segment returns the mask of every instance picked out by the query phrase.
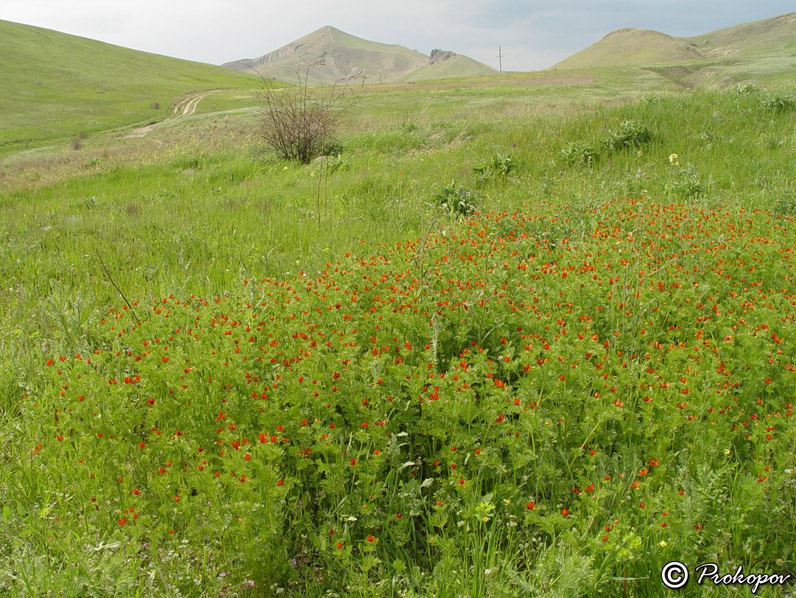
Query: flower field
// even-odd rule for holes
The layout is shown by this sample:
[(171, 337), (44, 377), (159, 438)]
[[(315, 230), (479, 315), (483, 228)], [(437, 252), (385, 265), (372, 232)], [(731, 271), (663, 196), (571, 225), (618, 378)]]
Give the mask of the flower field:
[[(792, 414), (796, 382), (796, 224), (791, 216), (764, 209), (633, 197), (523, 202), (513, 210), (483, 210), (400, 242), (358, 246), (313, 274), (244, 280), (234, 292), (209, 296), (169, 294), (153, 301), (113, 307), (86, 330), (80, 352), (49, 356), (40, 363), (43, 390), (24, 396), (22, 416), (37, 425), (36, 437), (21, 449), (29, 466), (19, 488), (35, 488), (48, 532), (42, 539), (50, 569), (81, 580), (92, 579), (92, 560), (120, 554), (140, 572), (164, 564), (151, 586), (188, 596), (212, 586), (216, 595), (608, 595), (659, 595), (661, 567), (670, 560), (731, 563), (759, 571), (786, 573), (793, 564), (796, 527), (796, 425)], [(129, 575), (117, 591), (126, 596), (138, 582)], [(13, 502), (4, 507), (4, 522), (12, 521)]]

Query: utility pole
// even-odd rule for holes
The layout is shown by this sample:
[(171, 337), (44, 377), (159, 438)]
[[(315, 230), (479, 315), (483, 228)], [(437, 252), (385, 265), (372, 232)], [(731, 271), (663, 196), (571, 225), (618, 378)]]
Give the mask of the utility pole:
[(499, 56), (498, 54), (499, 62), (499, 70), (501, 75), (503, 74), (502, 67), (502, 50), (500, 46), (499, 47)]

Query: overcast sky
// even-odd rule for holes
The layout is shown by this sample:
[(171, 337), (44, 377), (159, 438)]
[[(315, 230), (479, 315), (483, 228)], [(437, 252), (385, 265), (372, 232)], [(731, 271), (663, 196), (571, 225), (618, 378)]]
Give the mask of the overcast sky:
[(329, 24), (353, 35), (378, 42), (399, 44), (428, 54), (434, 47), (461, 53), (498, 68), (498, 46), (502, 46), (504, 70), (541, 70), (602, 38), (608, 32), (623, 27), (648, 28), (679, 36), (690, 36), (745, 22), (780, 15), (794, 10), (793, 0), (548, 0), (402, 0), (393, 3), (374, 0), (313, 0), (307, 1), (231, 0), (0, 0), (0, 19), (39, 26), (149, 52), (215, 64), (263, 55), (323, 26)]

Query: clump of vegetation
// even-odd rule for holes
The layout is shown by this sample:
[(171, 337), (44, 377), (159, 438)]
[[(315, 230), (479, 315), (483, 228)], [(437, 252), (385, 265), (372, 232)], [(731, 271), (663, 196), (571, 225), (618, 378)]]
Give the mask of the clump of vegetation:
[(284, 160), (295, 160), (307, 164), (317, 157), (335, 149), (342, 150), (341, 146), (333, 139), (346, 108), (347, 85), (335, 86), (330, 92), (324, 94), (313, 92), (308, 87), (306, 74), (303, 79), (300, 75), (298, 89), (285, 89), (277, 87), (273, 80), (263, 79), (264, 84), (261, 93), (261, 109), (259, 123), (259, 131), (265, 143)]
[(478, 197), (476, 193), (460, 185), (457, 190), (455, 183), (452, 181), (449, 187), (441, 186), (439, 190), (432, 197), (434, 204), (441, 209), (447, 212), (452, 216), (467, 216), (473, 214), (477, 209), (477, 205)]
[(570, 142), (567, 146), (560, 151), (559, 157), (566, 165), (571, 166), (585, 165), (591, 167), (596, 163), (599, 157), (598, 153), (590, 146), (579, 142)]
[(477, 185), (482, 185), (492, 180), (506, 179), (517, 170), (517, 162), (510, 156), (505, 156), (496, 153), (488, 163), (474, 167), (474, 171), (479, 174), (477, 181)]
[(735, 86), (734, 91), (739, 95), (748, 95), (756, 93), (760, 91), (758, 87), (754, 84), (750, 83), (742, 84), (740, 83)]
[(704, 195), (707, 190), (706, 184), (704, 184), (700, 174), (693, 165), (689, 164), (684, 167), (678, 166), (665, 186), (665, 192), (671, 196), (682, 199), (694, 199)]
[(796, 107), (796, 100), (790, 95), (779, 95), (775, 94), (766, 97), (762, 100), (764, 108), (769, 111), (776, 113), (785, 113), (793, 111)]
[(622, 122), (618, 130), (614, 131), (610, 131), (608, 136), (603, 143), (606, 148), (610, 151), (616, 151), (633, 148), (637, 148), (649, 142), (651, 138), (649, 129), (644, 125), (638, 122), (631, 120), (627, 120)]
[(80, 131), (77, 135), (72, 138), (71, 142), (71, 146), (73, 150), (81, 150), (83, 146), (83, 142), (88, 138), (88, 133), (85, 131)]

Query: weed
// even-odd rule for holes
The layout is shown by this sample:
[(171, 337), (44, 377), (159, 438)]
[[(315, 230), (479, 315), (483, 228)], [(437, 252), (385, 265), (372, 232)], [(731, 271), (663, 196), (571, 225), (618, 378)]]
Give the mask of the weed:
[(474, 213), (477, 209), (477, 203), (478, 197), (476, 193), (467, 189), (462, 186), (456, 188), (456, 184), (452, 181), (449, 187), (441, 186), (437, 192), (432, 197), (432, 201), (436, 206), (454, 216), (467, 216)]
[(584, 165), (590, 167), (597, 162), (599, 155), (591, 146), (577, 142), (570, 142), (567, 146), (560, 151), (559, 156), (562, 162), (569, 166), (575, 166)]
[(666, 185), (665, 186), (665, 192), (670, 196), (681, 199), (693, 199), (701, 196), (705, 194), (707, 190), (706, 186), (702, 181), (701, 175), (690, 163), (684, 167), (677, 166)]
[(760, 90), (758, 86), (752, 83), (738, 83), (733, 89), (736, 94), (741, 95), (749, 95), (754, 94), (759, 92)]
[(638, 148), (649, 142), (651, 137), (649, 129), (644, 125), (632, 120), (627, 120), (622, 122), (617, 131), (610, 131), (608, 137), (604, 140), (603, 145), (610, 151), (618, 151), (631, 148)]
[(796, 100), (790, 95), (770, 95), (762, 99), (762, 104), (765, 109), (771, 112), (778, 114), (788, 113), (796, 109)]
[(505, 179), (509, 177), (512, 173), (516, 171), (517, 165), (511, 156), (504, 156), (500, 154), (495, 154), (489, 163), (474, 167), (474, 171), (479, 174), (477, 181), (477, 185), (483, 185), (489, 181)]

